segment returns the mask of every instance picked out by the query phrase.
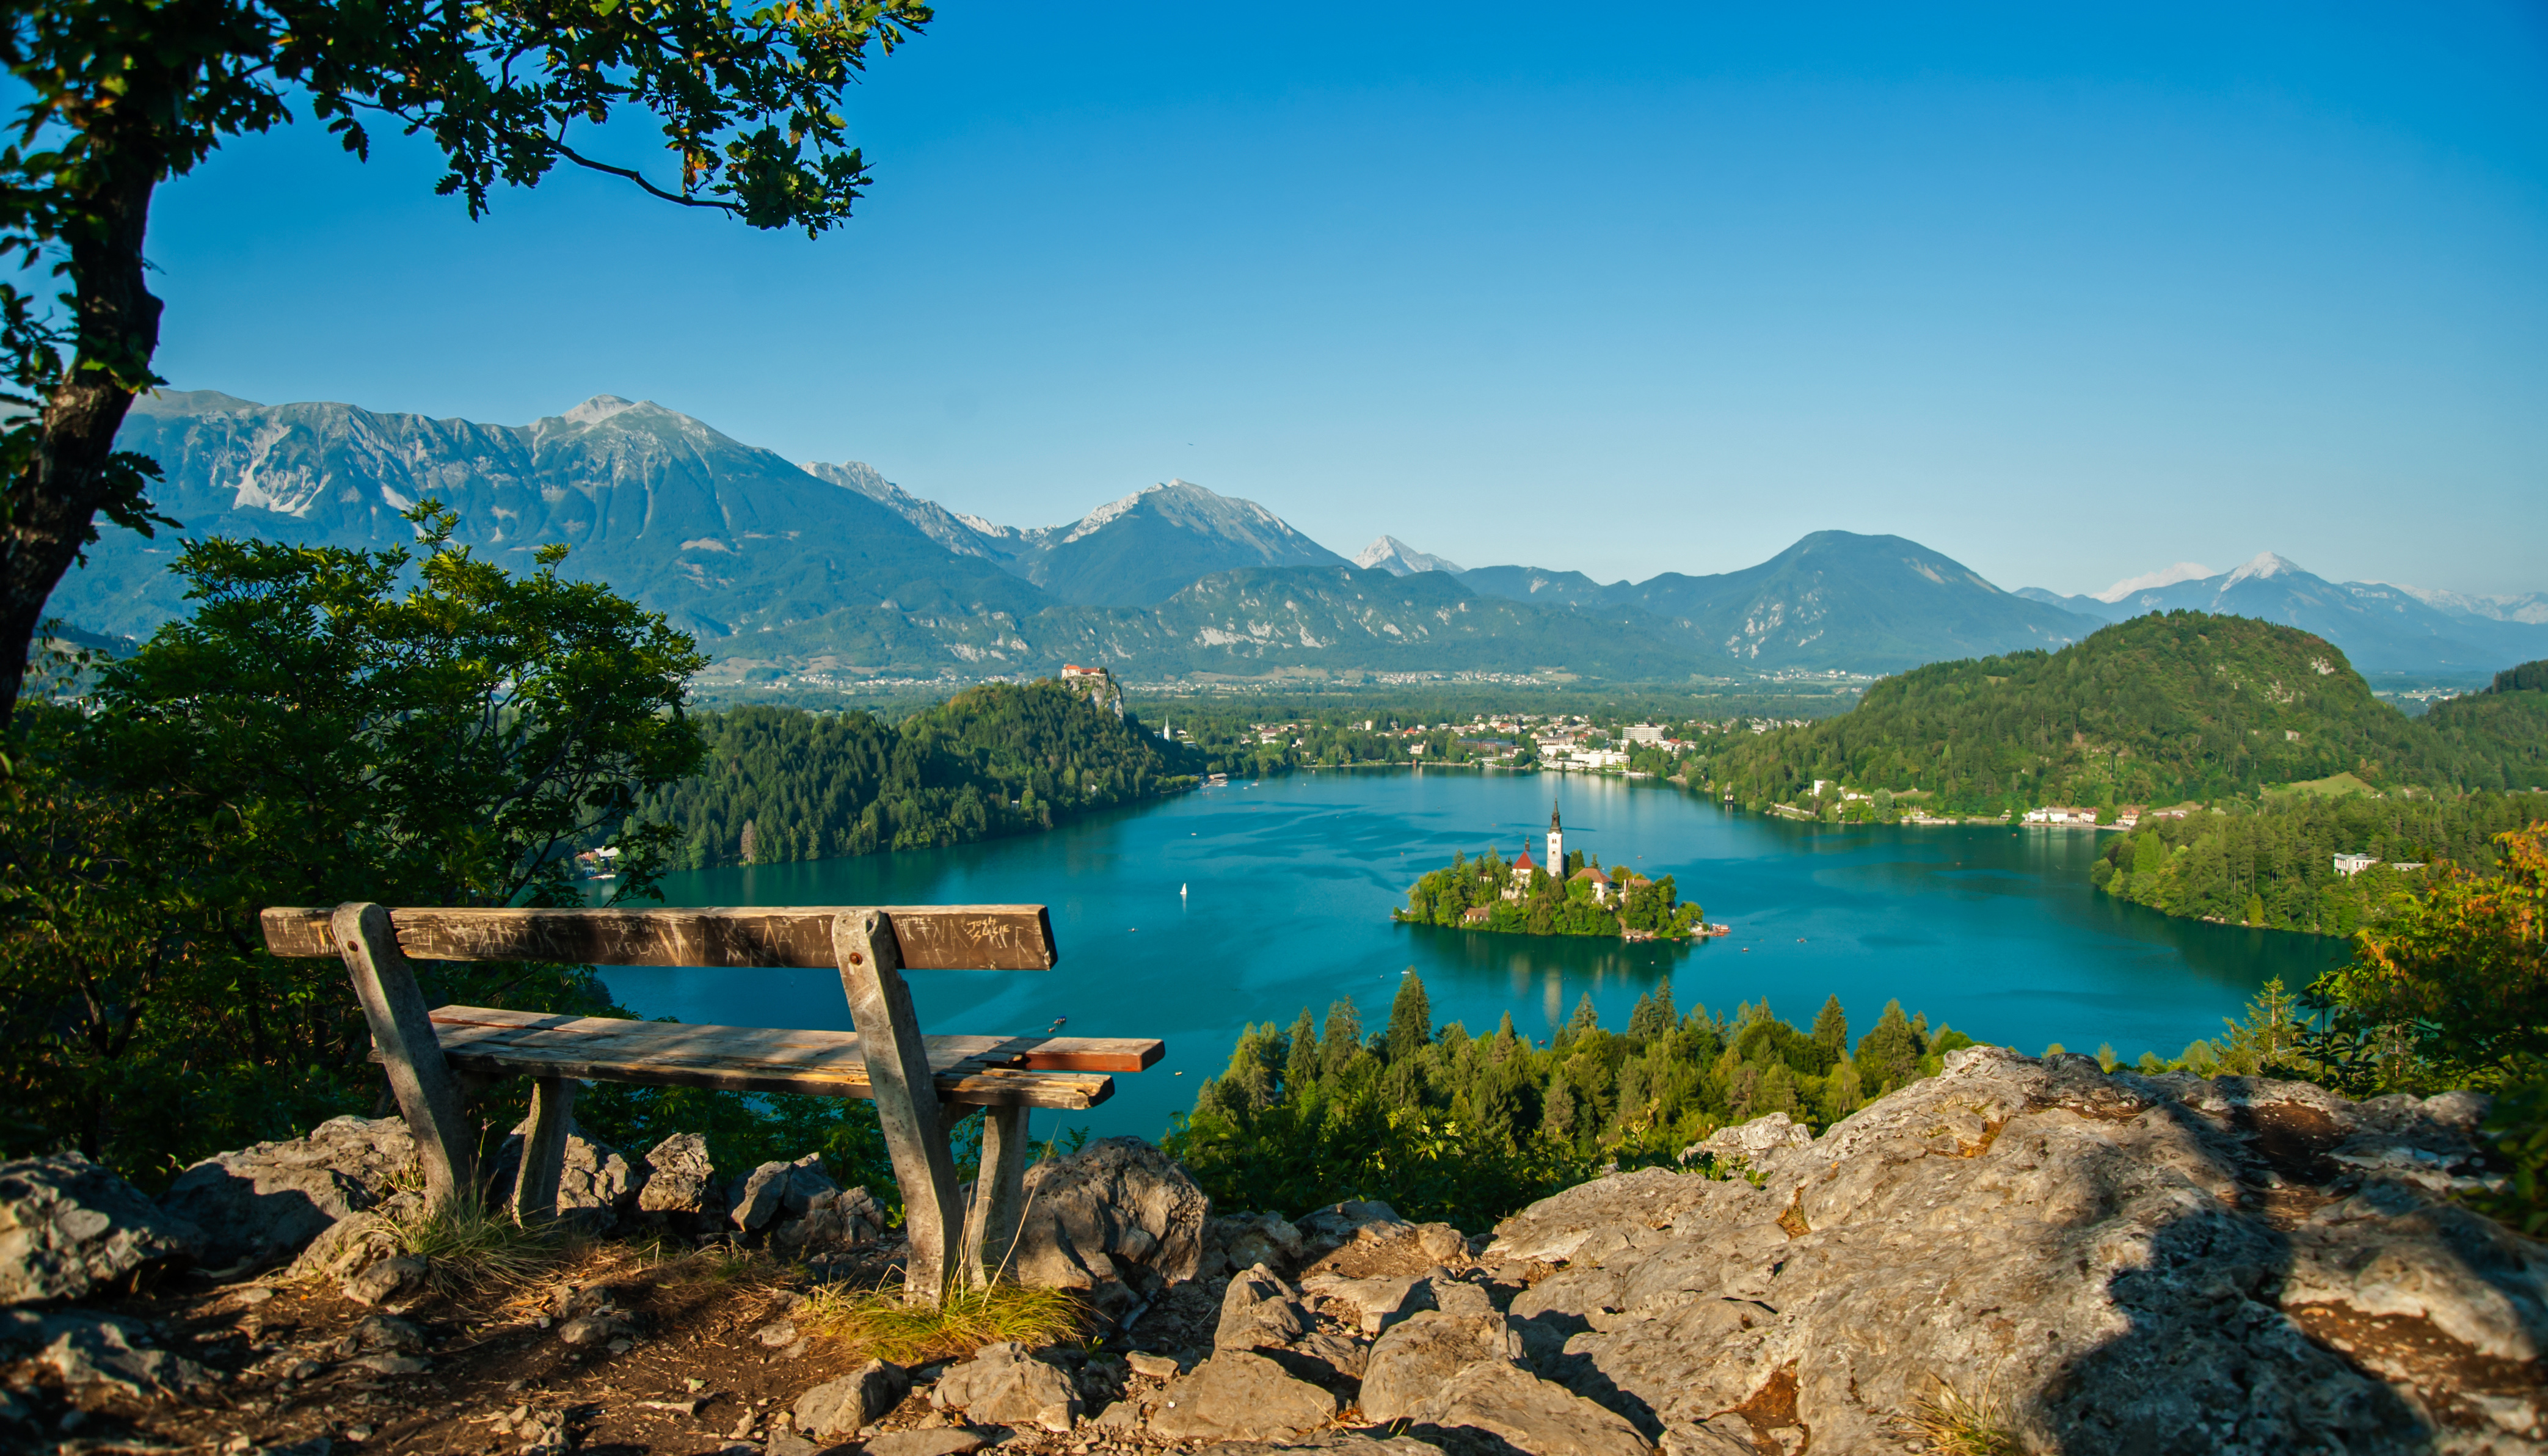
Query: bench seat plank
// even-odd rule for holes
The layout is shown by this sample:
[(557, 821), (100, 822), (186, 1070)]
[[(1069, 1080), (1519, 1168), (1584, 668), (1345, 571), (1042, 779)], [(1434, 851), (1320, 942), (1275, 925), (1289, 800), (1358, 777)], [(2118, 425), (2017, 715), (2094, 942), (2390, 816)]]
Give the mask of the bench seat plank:
[[(456, 1006), (437, 1009), (430, 1018), (445, 1057), (456, 1067), (487, 1074), (516, 1073), (761, 1092), (864, 1098), (873, 1096), (856, 1034), (540, 1015)], [(961, 1104), (1084, 1110), (1110, 1098), (1113, 1078), (1096, 1072), (1037, 1069), (1013, 1064), (1004, 1046), (1038, 1039), (930, 1038), (929, 1064), (941, 1100)]]
[[(531, 960), (591, 964), (733, 967), (836, 967), (831, 926), (845, 907), (620, 908), (401, 908), (390, 912), (400, 949), (410, 960)], [(1049, 969), (1058, 961), (1046, 908), (1040, 905), (879, 907), (891, 918), (905, 969)], [(279, 957), (336, 956), (327, 908), (274, 907), (261, 912), (267, 949)]]
[[(1120, 1038), (938, 1036), (925, 1038), (936, 1066), (940, 1050), (1017, 1069), (1137, 1073), (1157, 1063), (1164, 1054), (1164, 1042), (1157, 1039)], [(576, 1019), (516, 1010), (447, 1005), (428, 1014), (436, 1026), (518, 1027), (553, 1027), (573, 1023), (592, 1034), (602, 1025), (666, 1028), (682, 1024)], [(726, 1032), (744, 1032), (784, 1041), (774, 1044), (790, 1047), (846, 1046), (855, 1056), (858, 1038), (854, 1032), (725, 1028)]]

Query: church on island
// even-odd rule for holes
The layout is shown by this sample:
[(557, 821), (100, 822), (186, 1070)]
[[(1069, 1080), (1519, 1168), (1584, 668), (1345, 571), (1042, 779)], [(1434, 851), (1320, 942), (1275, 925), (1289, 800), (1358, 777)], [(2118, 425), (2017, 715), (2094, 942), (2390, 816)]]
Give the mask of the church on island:
[(1452, 864), (1424, 874), (1409, 892), (1407, 906), (1391, 911), (1397, 923), (1507, 934), (1609, 937), (1629, 941), (1680, 941), (1724, 934), (1724, 928), (1706, 923), (1698, 906), (1681, 900), (1672, 875), (1652, 878), (1625, 867), (1605, 871), (1590, 853), (1569, 853), (1559, 807), (1553, 803), (1544, 845), (1545, 859), (1535, 858), (1529, 843), (1507, 864), (1491, 849), (1478, 860), (1455, 854)]
[(1617, 882), (1596, 864), (1588, 864), (1567, 875), (1563, 829), (1558, 804), (1554, 800), (1545, 843), (1547, 859), (1545, 864), (1533, 861), (1526, 843), (1511, 867), (1509, 879), (1502, 894), (1506, 901), (1519, 901), (1529, 893), (1532, 873), (1544, 872), (1562, 880), (1587, 882), (1595, 905), (1608, 905), (1632, 888), (1649, 882), (1645, 876), (1626, 870)]

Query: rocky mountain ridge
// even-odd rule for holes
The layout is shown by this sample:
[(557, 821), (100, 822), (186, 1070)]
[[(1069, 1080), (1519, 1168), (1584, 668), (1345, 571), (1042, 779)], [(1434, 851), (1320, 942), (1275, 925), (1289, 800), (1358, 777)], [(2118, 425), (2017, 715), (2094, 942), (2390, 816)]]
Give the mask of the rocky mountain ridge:
[[(370, 411), (339, 404), (260, 405), (212, 392), (162, 392), (138, 402), (120, 442), (161, 461), (160, 506), (197, 532), (380, 549), (410, 539), (399, 511), (430, 494), (460, 511), (459, 542), (512, 564), (549, 540), (571, 545), (567, 575), (609, 582), (693, 632), (729, 672), (926, 676), (1047, 671), (1089, 657), (1146, 675), (1471, 671), (1671, 682), (1793, 671), (1895, 672), (1927, 662), (2068, 643), (2109, 618), (2193, 592), (2221, 609), (2302, 622), (2342, 646), (2377, 638), (2363, 663), (2498, 667), (2548, 652), (2490, 653), (2548, 627), (2443, 611), (2397, 588), (2329, 587), (2294, 569), (2151, 587), (2112, 602), (2002, 591), (1952, 558), (1898, 537), (1818, 531), (1756, 568), (1601, 585), (1581, 574), (1502, 565), (1468, 570), (1385, 536), (1351, 565), (1259, 504), (1174, 480), (1108, 502), (1065, 524), (1018, 529), (959, 513), (907, 492), (859, 461), (798, 466), (660, 405), (605, 396), (519, 427)], [(174, 545), (111, 529), (56, 592), (53, 608), (73, 630), (139, 636), (183, 609), (183, 586), (166, 572)], [(1331, 575), (1359, 568), (1376, 576), (1432, 578), (1472, 604), (1440, 618), (1406, 600), (1377, 617)]]

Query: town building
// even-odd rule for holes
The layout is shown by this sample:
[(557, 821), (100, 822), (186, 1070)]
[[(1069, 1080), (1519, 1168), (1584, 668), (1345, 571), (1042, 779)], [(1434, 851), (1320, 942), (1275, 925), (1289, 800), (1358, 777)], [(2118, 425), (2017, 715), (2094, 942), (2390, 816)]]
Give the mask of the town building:
[(2028, 810), (2021, 821), (2028, 824), (2072, 825), (2095, 826), (2098, 811), (2093, 808), (2062, 806), (2047, 806)]
[(2339, 854), (2332, 857), (2333, 870), (2339, 876), (2350, 877), (2378, 864), (2376, 857), (2362, 854)]
[(1557, 802), (1553, 800), (1550, 824), (1546, 839), (1548, 873), (1563, 874), (1566, 861), (1563, 845), (1563, 833)]

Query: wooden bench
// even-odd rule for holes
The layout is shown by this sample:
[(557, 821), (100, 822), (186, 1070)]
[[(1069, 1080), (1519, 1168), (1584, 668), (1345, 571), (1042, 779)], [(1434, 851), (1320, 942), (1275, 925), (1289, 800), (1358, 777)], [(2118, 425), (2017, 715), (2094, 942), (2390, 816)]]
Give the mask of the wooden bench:
[[(1021, 1219), (1029, 1108), (1086, 1110), (1112, 1095), (1112, 1073), (1141, 1071), (1164, 1054), (1159, 1040), (921, 1035), (904, 969), (1049, 969), (1058, 959), (1044, 906), (832, 907), (706, 909), (395, 909), (355, 902), (330, 909), (267, 908), (262, 916), (267, 949), (281, 956), (342, 956), (403, 1115), (415, 1137), (430, 1200), (447, 1201), (475, 1192), (473, 1140), (461, 1120), (462, 1080), (528, 1074), (535, 1086), (512, 1209), (525, 1220), (554, 1215), (575, 1089), (582, 1079), (873, 1099), (906, 1208), (907, 1293), (934, 1303), (958, 1279), (988, 1279), (1015, 1239)], [(410, 960), (534, 960), (589, 964), (837, 968), (857, 1031), (850, 1033), (581, 1018), (453, 1005), (427, 1009)], [(959, 1207), (945, 1107), (986, 1109), (980, 1166), (969, 1208)]]

